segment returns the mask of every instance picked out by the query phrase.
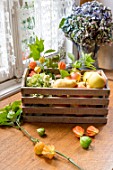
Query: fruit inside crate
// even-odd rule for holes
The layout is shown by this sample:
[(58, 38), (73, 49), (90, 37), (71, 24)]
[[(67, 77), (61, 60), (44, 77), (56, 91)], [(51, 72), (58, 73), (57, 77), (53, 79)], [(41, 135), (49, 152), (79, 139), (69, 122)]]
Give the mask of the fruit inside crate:
[[(25, 121), (32, 122), (46, 122), (67, 123), (106, 123), (107, 121), (108, 108), (109, 100), (109, 95), (110, 89), (109, 89), (107, 81), (105, 87), (101, 89), (89, 88), (58, 88), (36, 87), (26, 87), (26, 79), (29, 73), (29, 69), (26, 69), (24, 74), (23, 76), (21, 92), (22, 92), (22, 105), (24, 116)], [(58, 74), (58, 70), (50, 69), (51, 73)], [(107, 79), (103, 71), (99, 69), (100, 75), (101, 73), (106, 80), (108, 80)], [(86, 70), (85, 71), (81, 71), (82, 76)]]

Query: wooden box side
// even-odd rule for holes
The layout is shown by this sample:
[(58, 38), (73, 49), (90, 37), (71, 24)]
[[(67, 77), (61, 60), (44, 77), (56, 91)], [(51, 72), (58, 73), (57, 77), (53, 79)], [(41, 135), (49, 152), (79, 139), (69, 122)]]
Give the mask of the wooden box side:
[(22, 77), (21, 89), (22, 88), (26, 86), (26, 79), (29, 73), (29, 69), (27, 68), (26, 68)]
[(35, 115), (31, 116), (31, 115), (28, 116), (24, 115), (24, 121), (27, 122), (38, 122), (42, 123), (40, 122), (46, 123), (44, 122), (48, 123), (46, 122), (51, 123), (69, 123), (67, 124), (71, 123), (75, 123), (73, 124), (77, 123), (81, 123), (94, 124), (92, 123), (96, 124), (94, 123), (98, 124), (96, 123), (100, 124), (104, 124), (107, 123), (107, 117), (105, 116), (96, 117), (95, 115), (95, 117), (93, 116), (80, 117), (76, 116), (78, 117), (72, 116), (53, 116), (43, 115), (39, 116)]

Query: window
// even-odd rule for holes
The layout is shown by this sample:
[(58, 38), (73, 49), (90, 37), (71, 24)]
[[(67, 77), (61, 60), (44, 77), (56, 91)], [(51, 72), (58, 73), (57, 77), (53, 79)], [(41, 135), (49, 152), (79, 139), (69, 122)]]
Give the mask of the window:
[(8, 79), (11, 79), (13, 76), (13, 70), (14, 60), (13, 45), (11, 33), (10, 20), (9, 4), (8, 1), (0, 1), (0, 11), (1, 9), (0, 16), (0, 82), (2, 82)]
[(45, 50), (50, 48), (54, 49), (58, 52), (60, 50), (64, 43), (64, 37), (62, 31), (58, 29), (58, 26), (61, 19), (63, 17), (71, 12), (71, 9), (73, 0), (18, 0), (1, 0), (0, 3), (0, 11), (1, 9), (0, 18), (0, 37), (2, 37), (0, 40), (0, 90), (4, 90), (5, 85), (6, 86), (11, 86), (14, 84), (18, 83), (18, 80), (20, 80), (22, 76), (24, 69), (28, 63), (29, 50), (28, 45), (28, 44), (33, 42), (35, 38), (36, 34), (39, 38), (41, 38), (45, 40)]

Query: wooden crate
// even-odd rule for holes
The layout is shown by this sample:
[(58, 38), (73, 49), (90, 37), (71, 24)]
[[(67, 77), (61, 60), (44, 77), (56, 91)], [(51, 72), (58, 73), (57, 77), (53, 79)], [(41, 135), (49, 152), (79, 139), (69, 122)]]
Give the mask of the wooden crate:
[[(26, 78), (28, 74), (29, 70), (27, 69), (26, 69), (23, 76), (21, 91), (22, 95), (22, 107), (24, 115), (24, 120), (28, 122), (40, 122), (71, 123), (106, 123), (107, 121), (109, 98), (110, 90), (107, 83), (105, 88), (101, 89), (93, 89), (73, 88), (47, 88), (29, 87), (25, 87)], [(33, 94), (41, 94), (45, 96), (43, 98), (37, 97), (33, 97)], [(107, 79), (103, 71), (101, 70), (100, 70), (102, 75)]]

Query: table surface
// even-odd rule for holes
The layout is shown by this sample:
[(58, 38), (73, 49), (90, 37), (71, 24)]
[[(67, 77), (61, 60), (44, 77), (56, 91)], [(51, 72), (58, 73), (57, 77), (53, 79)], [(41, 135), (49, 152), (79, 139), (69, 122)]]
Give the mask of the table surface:
[[(72, 132), (72, 128), (77, 124), (66, 124), (44, 123), (26, 123), (22, 126), (30, 132), (33, 136), (38, 138), (47, 144), (53, 144), (57, 150), (67, 155), (72, 158), (75, 162), (85, 170), (112, 170), (113, 168), (113, 111), (113, 81), (109, 81), (109, 85), (111, 90), (108, 117), (108, 123), (103, 125), (97, 124), (94, 125), (99, 128), (100, 132), (99, 134), (95, 136), (92, 140), (91, 148), (88, 150), (84, 150), (80, 145), (79, 141)], [(32, 142), (25, 136), (24, 136), (22, 132), (14, 128), (7, 128), (9, 127), (3, 128), (3, 126), (0, 130), (0, 170), (77, 170), (77, 168), (67, 161), (58, 155), (55, 155), (55, 158), (51, 160), (44, 159), (43, 157), (36, 156), (34, 153), (34, 146)], [(12, 102), (21, 98), (21, 94), (19, 93), (15, 95), (4, 100), (0, 102), (0, 108)], [(44, 138), (39, 137), (36, 131), (36, 128), (44, 127), (46, 131), (47, 136)], [(87, 128), (89, 124), (80, 124), (82, 127)]]

